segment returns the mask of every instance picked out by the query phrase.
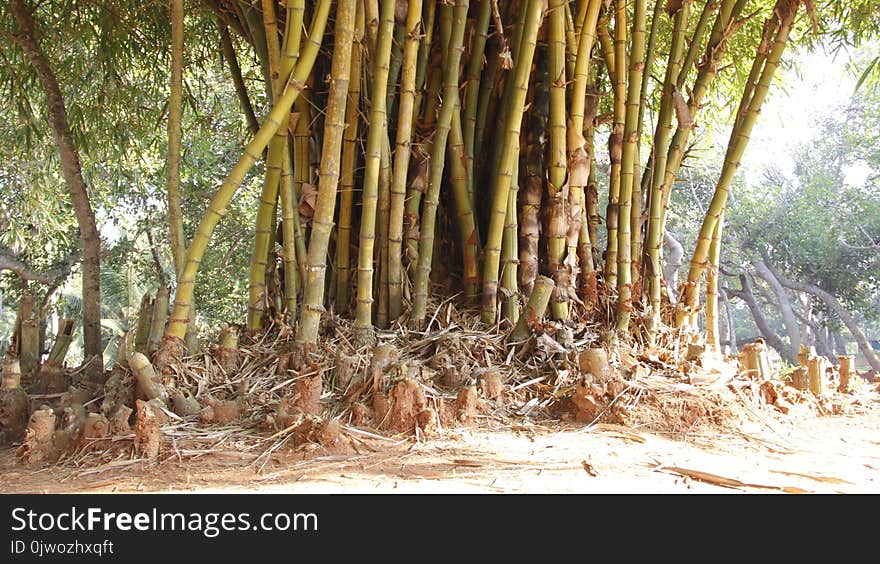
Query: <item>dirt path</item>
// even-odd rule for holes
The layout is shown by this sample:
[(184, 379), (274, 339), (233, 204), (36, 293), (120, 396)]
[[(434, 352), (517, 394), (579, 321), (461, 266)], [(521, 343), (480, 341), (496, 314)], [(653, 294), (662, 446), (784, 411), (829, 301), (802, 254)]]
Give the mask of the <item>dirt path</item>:
[(590, 493), (717, 493), (754, 492), (880, 493), (880, 402), (874, 401), (855, 414), (763, 423), (736, 433), (666, 436), (605, 425), (586, 430), (581, 426), (522, 426), (457, 430), (431, 441), (365, 439), (356, 452), (336, 453), (317, 448), (310, 452), (286, 452), (255, 461), (253, 456), (233, 448), (204, 455), (167, 459), (156, 468), (123, 459), (113, 465), (79, 468), (57, 466), (32, 472), (14, 464), (10, 451), (0, 454), (0, 492), (137, 492), (160, 491), (317, 493), (465, 493), (474, 492), (540, 493), (563, 492)]

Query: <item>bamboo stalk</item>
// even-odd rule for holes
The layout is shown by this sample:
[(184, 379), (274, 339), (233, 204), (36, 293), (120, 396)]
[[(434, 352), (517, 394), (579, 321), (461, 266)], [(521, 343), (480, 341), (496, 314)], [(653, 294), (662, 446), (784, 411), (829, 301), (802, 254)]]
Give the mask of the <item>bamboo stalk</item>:
[[(270, 141), (265, 166), (266, 170), (263, 188), (257, 214), (253, 249), (249, 274), (249, 300), (247, 329), (257, 329), (262, 326), (266, 303), (271, 297), (267, 295), (266, 278), (267, 265), (273, 244), (276, 208), (282, 171), (282, 161), (287, 159), (286, 143), (288, 134), (287, 127), (279, 127)], [(278, 41), (278, 31), (274, 0), (262, 0), (262, 8), (264, 31), (270, 76), (271, 98), (275, 104), (280, 96), (280, 85), (285, 83), (289, 77), (283, 74), (281, 66), (281, 53)], [(287, 26), (284, 34), (289, 35), (294, 26)], [(291, 49), (292, 42), (286, 37), (284, 43)], [(283, 124), (288, 122), (289, 110), (287, 115), (282, 116)], [(290, 64), (292, 57), (288, 56), (285, 61)]]
[(411, 153), (412, 127), (414, 116), (418, 58), (420, 43), (420, 33), (422, 6), (422, 0), (409, 0), (405, 25), (406, 33), (398, 109), (398, 123), (392, 175), (389, 227), (388, 275), (389, 285), (389, 319), (396, 320), (403, 312), (402, 289), (403, 283), (402, 251), (407, 175)]
[(185, 241), (181, 201), (181, 183), (180, 179), (183, 97), (183, 83), (184, 6), (183, 0), (170, 0), (170, 10), (172, 45), (171, 77), (167, 130), (168, 138), (167, 183), (168, 216), (171, 248), (175, 272), (178, 276), (182, 271), (185, 254)]
[(139, 313), (135, 336), (135, 351), (142, 353), (148, 352), (148, 345), (150, 330), (152, 323), (153, 300), (149, 293), (145, 293), (142, 298)]
[(254, 112), (246, 86), (242, 77), (241, 71), (228, 29), (225, 23), (220, 20), (219, 29), (222, 51), (229, 67), (234, 87), (251, 135), (256, 135), (260, 128), (259, 123)]
[[(419, 212), (423, 197), (429, 186), (429, 171), (434, 138), (429, 137), (422, 140), (417, 156), (420, 162), (417, 166), (416, 173), (408, 186), (405, 204), (404, 227), (406, 246), (405, 254), (408, 260), (407, 268), (411, 276), (415, 276), (419, 253), (420, 221)], [(420, 130), (425, 132), (433, 130), (438, 116), (436, 111), (442, 80), (442, 63), (438, 59), (442, 58), (439, 48), (435, 48), (432, 56), (435, 60), (432, 64), (432, 70), (423, 100), (423, 116)]]
[[(446, 154), (447, 142), (458, 95), (459, 67), (463, 46), (464, 31), (468, 7), (468, 0), (456, 0), (452, 12), (452, 23), (449, 42), (448, 55), (444, 60), (443, 87), (443, 102), (441, 106), (433, 139), (428, 189), (425, 195), (421, 219), (418, 259), (415, 274), (411, 320), (414, 325), (420, 326), (424, 321), (426, 316), (429, 278), (433, 256), (436, 216)], [(444, 5), (441, 9), (441, 19), (449, 7)]]
[(166, 332), (164, 361), (177, 355), (187, 328), (196, 275), (201, 261), (215, 227), (224, 214), (228, 205), (240, 186), (246, 174), (253, 166), (278, 129), (286, 124), (290, 108), (304, 86), (303, 82), (310, 73), (320, 47), (329, 11), (331, 0), (320, 0), (315, 10), (311, 30), (300, 58), (283, 94), (264, 121), (258, 132), (245, 148), (243, 154), (212, 199), (200, 222), (195, 235), (187, 250), (186, 265), (179, 279), (173, 310)]
[(167, 286), (160, 286), (157, 291), (153, 306), (149, 336), (147, 346), (147, 350), (151, 353), (158, 350), (165, 328), (165, 324), (168, 317), (168, 309), (170, 293), (170, 288)]
[(554, 286), (553, 280), (545, 276), (539, 276), (536, 280), (527, 304), (514, 329), (508, 337), (508, 341), (513, 342), (517, 342), (525, 340), (530, 334), (534, 327), (540, 323), (546, 311)]
[[(691, 120), (679, 123), (667, 149), (660, 147), (656, 134), (652, 158), (665, 160), (665, 165), (654, 163), (649, 194), (649, 208), (648, 233), (645, 245), (645, 251), (650, 269), (649, 293), (654, 321), (649, 332), (649, 339), (653, 339), (659, 322), (659, 312), (663, 286), (660, 258), (667, 203), (677, 172), (680, 167), (690, 132), (693, 127), (693, 119), (726, 51), (728, 41), (732, 33), (732, 23), (745, 4), (745, 0), (723, 0), (720, 7), (702, 58), (699, 64), (699, 71), (687, 104)], [(687, 70), (682, 66), (674, 88), (679, 91), (683, 85)], [(691, 48), (700, 41), (695, 37), (691, 44)], [(690, 49), (687, 58), (691, 58)], [(705, 18), (701, 15), (700, 23)]]
[[(543, 189), (542, 174), (542, 148), (530, 138), (525, 150), (525, 164), (524, 195), (521, 199), (521, 203), (519, 229), (521, 240), (519, 247), (519, 267), (520, 285), (524, 294), (530, 295), (539, 272), (539, 242), (541, 225), (539, 216)], [(504, 250), (504, 243), (502, 239), (502, 253)]]
[(60, 319), (59, 328), (54, 341), (53, 345), (47, 358), (47, 364), (51, 362), (60, 367), (63, 366), (66, 355), (72, 342), (75, 324), (74, 319)]
[(485, 78), (481, 79), (475, 116), (472, 169), (472, 181), (475, 185), (479, 180), (486, 177), (486, 164), (484, 154), (492, 154), (485, 145), (485, 128), (490, 116), (490, 106), (495, 98), (495, 88), (501, 66), (501, 61), (497, 43), (492, 43), (486, 67), (484, 72)]
[(611, 36), (608, 27), (608, 22), (611, 13), (610, 6), (603, 6), (597, 24), (597, 35), (600, 45), (605, 66), (609, 81), (612, 85), (616, 84), (616, 71), (615, 50), (614, 41)]
[(565, 0), (550, 0), (548, 13), (549, 25), (549, 52), (550, 106), (548, 125), (549, 132), (548, 177), (547, 191), (550, 204), (550, 215), (547, 228), (549, 269), (555, 283), (554, 295), (551, 299), (551, 314), (554, 319), (563, 320), (568, 318), (568, 275), (563, 264), (566, 250), (567, 218), (565, 211), (567, 196), (564, 186), (567, 178), (567, 166), (568, 160), (566, 118), (566, 63)]
[(413, 119), (415, 121), (421, 112), (428, 65), (429, 60), (432, 52), (431, 50), (433, 39), (437, 2), (423, 2), (423, 16), (424, 24), (422, 27), (423, 36), (419, 46), (415, 82), (415, 87)]
[[(396, 115), (397, 108), (393, 105), (398, 101), (398, 88), (403, 59), (403, 49), (405, 29), (404, 25), (404, 21), (396, 21), (393, 35), (391, 57), (389, 63), (389, 77), (387, 91), (386, 111), (391, 114), (392, 118)], [(388, 128), (391, 130), (397, 126), (390, 119)]]
[(351, 60), (350, 52), (353, 41), (356, 6), (356, 0), (338, 0), (334, 31), (335, 44), (331, 66), (330, 90), (328, 94), (318, 191), (312, 230), (308, 251), (307, 277), (305, 287), (300, 325), (296, 335), (296, 342), (307, 351), (314, 348), (317, 341), (320, 318), (324, 309), (323, 305), (327, 252), (333, 221), (339, 171), (339, 164), (343, 132), (345, 128), (345, 110), (349, 83)]
[(692, 34), (689, 43), (688, 50), (680, 67), (680, 73), (676, 81), (677, 88), (681, 89), (686, 81), (688, 74), (697, 60), (703, 38), (708, 28), (708, 24), (713, 13), (719, 9), (720, 3), (718, 0), (713, 0), (705, 3), (697, 24)]
[[(703, 56), (698, 64), (699, 71), (687, 103), (687, 108), (691, 119), (678, 124), (668, 149), (667, 162), (662, 180), (662, 186), (659, 190), (662, 194), (662, 204), (660, 208), (660, 222), (661, 228), (665, 226), (665, 215), (675, 178), (683, 160), (690, 134), (694, 126), (694, 120), (701, 106), (704, 97), (719, 68), (721, 60), (726, 53), (729, 41), (738, 25), (737, 19), (748, 0), (723, 0)], [(683, 86), (685, 77), (681, 74), (676, 84), (679, 89)]]
[(505, 117), (499, 164), (494, 187), (489, 227), (484, 248), (485, 260), (483, 270), (482, 320), (486, 323), (494, 323), (496, 318), (496, 307), (497, 287), (503, 230), (507, 215), (508, 198), (519, 149), (519, 138), (524, 106), (536, 43), (537, 36), (543, 17), (543, 6), (541, 0), (528, 0), (518, 53), (515, 59), (515, 65), (511, 78), (510, 91), (504, 94), (510, 99), (510, 110)]
[(463, 265), (463, 283), (466, 299), (475, 299), (479, 293), (479, 274), (477, 258), (480, 246), (473, 206), (474, 202), (473, 194), (468, 191), (472, 184), (469, 179), (467, 167), (468, 158), (464, 144), (459, 101), (456, 95), (456, 107), (453, 112), (450, 132), (449, 136), (448, 161), (450, 172), (448, 176), (455, 203), (457, 224), (461, 246)]
[(515, 325), (519, 317), (519, 309), (520, 305), (518, 287), (518, 241), (517, 203), (518, 181), (519, 172), (518, 167), (514, 169), (508, 199), (506, 218), (502, 240), (501, 271), (501, 286), (503, 294), (502, 307), (502, 318)]
[(357, 5), (356, 19), (352, 49), (349, 90), (347, 99), (346, 118), (348, 122), (343, 139), (339, 223), (337, 229), (337, 234), (335, 262), (337, 275), (336, 298), (336, 309), (344, 314), (349, 308), (349, 295), (351, 284), (351, 237), (354, 201), (356, 170), (360, 151), (358, 146), (360, 117), (358, 109), (360, 101), (361, 90), (362, 58), (365, 16), (363, 2), (359, 1)]
[(382, 147), (379, 177), (379, 194), (377, 219), (378, 225), (378, 237), (379, 291), (376, 312), (376, 325), (383, 329), (388, 327), (389, 320), (388, 316), (389, 284), (388, 271), (388, 240), (390, 209), (391, 161), (390, 141), (388, 134), (388, 124), (386, 120), (383, 126)]
[(626, 51), (626, 0), (615, 0), (614, 44), (613, 117), (612, 133), (609, 138), (609, 156), (611, 165), (609, 185), (609, 195), (606, 210), (607, 246), (605, 257), (605, 283), (608, 288), (617, 286), (619, 245), (618, 238), (620, 219), (620, 209), (622, 158), (626, 109), (627, 56)]
[[(522, 39), (528, 16), (528, 9), (516, 9), (512, 3), (508, 8), (518, 14), (518, 19), (513, 31), (510, 44), (512, 48), (512, 58), (514, 62), (519, 60)], [(497, 122), (502, 123), (506, 123), (508, 118), (508, 114), (511, 110), (511, 97), (508, 93), (512, 78), (508, 72), (503, 80), (504, 88), (498, 93), (501, 97), (497, 118)], [(498, 181), (498, 171), (500, 170), (502, 158), (503, 144), (495, 143), (492, 145), (491, 160), (491, 167), (489, 170), (489, 177), (490, 185), (495, 185)]]
[(616, 312), (616, 330), (620, 332), (628, 332), (632, 308), (632, 284), (631, 253), (632, 249), (631, 214), (634, 199), (640, 198), (640, 190), (635, 190), (635, 176), (634, 172), (638, 165), (638, 140), (641, 87), (644, 74), (644, 68), (647, 0), (635, 0), (632, 30), (632, 46), (631, 50), (621, 162), (620, 185), (620, 215), (622, 219), (618, 227), (618, 255), (617, 284), (618, 296)]
[[(573, 256), (578, 253), (580, 269), (584, 274), (585, 286), (595, 283), (595, 279), (589, 225), (585, 187), (588, 183), (591, 172), (592, 158), (592, 121), (595, 116), (586, 114), (592, 50), (596, 40), (598, 19), (602, 4), (602, 0), (590, 0), (581, 2), (582, 15), (575, 24), (578, 40), (573, 70), (571, 104), (571, 122), (568, 132), (568, 157), (569, 183), (574, 199), (581, 211), (579, 235), (573, 242), (575, 247), (571, 247), (571, 238), (568, 253)], [(591, 100), (591, 114), (595, 114), (596, 104)], [(581, 133), (589, 130), (589, 140)], [(588, 116), (590, 124), (584, 123)]]
[(295, 230), (295, 218), (299, 211), (295, 203), (294, 185), (287, 145), (285, 142), (284, 153), (282, 160), (281, 193), (280, 198), (281, 202), (282, 224), (282, 256), (284, 268), (284, 288), (285, 306), (288, 313), (288, 322), (290, 326), (295, 326), (297, 307), (297, 296), (300, 284), (296, 253)]
[(492, 0), (480, 0), (479, 10), (474, 26), (474, 34), (472, 38), (465, 80), (466, 91), (461, 110), (462, 114), (462, 129), (464, 148), (467, 159), (466, 170), (468, 186), (468, 192), (471, 196), (471, 207), (475, 209), (474, 174), (475, 144), (474, 145), (477, 122), (477, 111), (481, 86), (481, 73), (485, 59), (484, 55), (488, 34), (489, 25), (492, 15)]
[(281, 62), (280, 67), (281, 73), (281, 77), (289, 76), (295, 67), (300, 55), (300, 47), (302, 35), (302, 30), (305, 13), (305, 0), (286, 0), (286, 26), (281, 49)]
[(723, 212), (722, 216), (717, 223), (713, 232), (709, 255), (710, 264), (707, 273), (706, 307), (705, 311), (706, 317), (706, 343), (717, 350), (719, 342), (718, 299), (718, 284), (723, 224)]
[[(304, 192), (312, 182), (312, 165), (310, 157), (311, 121), (311, 107), (308, 97), (307, 92), (303, 92), (294, 102), (294, 111), (291, 116), (296, 115), (293, 138), (294, 154), (293, 170), (294, 192), (294, 201), (298, 203)], [(306, 238), (306, 226), (302, 225), (300, 213), (294, 213), (294, 223), (296, 243), (296, 251), (300, 280), (304, 281), (306, 277), (305, 265), (307, 261)]]
[(375, 250), (377, 205), (379, 197), (379, 180), (382, 157), (383, 136), (387, 140), (386, 115), (387, 90), (394, 23), (395, 0), (382, 0), (380, 6), (380, 16), (377, 39), (376, 50), (373, 56), (371, 74), (372, 85), (370, 93), (371, 99), (367, 141), (365, 151), (365, 170), (363, 180), (362, 203), (357, 276), (357, 298), (355, 327), (364, 339), (371, 340), (366, 334), (372, 332), (374, 254)]
[(707, 265), (707, 260), (712, 234), (724, 210), (729, 189), (749, 140), (750, 134), (759, 115), (761, 107), (767, 95), (772, 78), (781, 61), (781, 57), (788, 40), (800, 2), (788, 0), (778, 0), (773, 18), (778, 21), (771, 45), (764, 41), (758, 51), (768, 49), (766, 59), (750, 100), (743, 100), (738, 115), (738, 120), (731, 134), (726, 155), (713, 197), (703, 221), (691, 261), (683, 300), (684, 308), (677, 313), (676, 324), (681, 327), (685, 313), (696, 306), (699, 282)]

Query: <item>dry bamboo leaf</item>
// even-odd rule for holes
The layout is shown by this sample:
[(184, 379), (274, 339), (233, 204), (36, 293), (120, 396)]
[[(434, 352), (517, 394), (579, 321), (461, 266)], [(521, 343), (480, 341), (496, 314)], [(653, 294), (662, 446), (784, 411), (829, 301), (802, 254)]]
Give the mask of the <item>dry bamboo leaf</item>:
[(679, 467), (671, 467), (661, 466), (656, 469), (663, 470), (703, 482), (724, 487), (735, 488), (749, 488), (768, 489), (784, 491), (788, 493), (809, 493), (808, 491), (797, 487), (789, 486), (777, 486), (758, 484), (743, 482), (739, 480), (697, 470)]
[(301, 114), (298, 112), (291, 112), (288, 123), (288, 129), (291, 134), (295, 134), (297, 124)]
[(679, 127), (685, 128), (689, 128), (693, 126), (694, 122), (688, 106), (681, 93), (678, 89), (673, 92), (673, 103)]
[(395, 6), (395, 22), (398, 24), (403, 24), (405, 23), (408, 10), (408, 0), (397, 0)]
[(770, 470), (770, 472), (786, 475), (801, 477), (819, 482), (835, 484), (848, 484), (852, 485), (854, 483), (842, 479), (830, 476), (825, 476), (795, 472), (774, 470)]
[(317, 190), (314, 185), (307, 183), (302, 183), (302, 193), (300, 198), (299, 207), (300, 214), (303, 219), (307, 221), (311, 220), (314, 216), (317, 197)]
[(625, 427), (620, 425), (608, 423), (598, 423), (594, 425), (595, 429), (614, 434), (619, 437), (642, 444), (647, 442), (646, 438), (631, 431)]
[(427, 191), (428, 187), (429, 159), (424, 159), (419, 162), (414, 172), (413, 178), (410, 183), (410, 189), (424, 193)]
[(684, 0), (667, 0), (666, 4), (664, 8), (665, 12), (670, 16), (674, 15), (677, 12), (683, 7)]
[(589, 183), (590, 161), (588, 154), (581, 145), (571, 153), (568, 164), (569, 174), (569, 183), (574, 186), (585, 186)]
[(581, 461), (582, 466), (589, 476), (596, 477), (600, 474), (595, 470), (592, 464), (585, 460)]
[(500, 65), (502, 69), (509, 70), (513, 68), (513, 60), (511, 52), (509, 49), (504, 49), (500, 54), (499, 52)]

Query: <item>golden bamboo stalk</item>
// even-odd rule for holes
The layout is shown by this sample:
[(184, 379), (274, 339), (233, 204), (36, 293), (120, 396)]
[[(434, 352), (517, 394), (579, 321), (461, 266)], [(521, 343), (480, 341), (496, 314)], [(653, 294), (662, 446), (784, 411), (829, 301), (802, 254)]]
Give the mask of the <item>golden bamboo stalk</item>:
[(499, 160), (493, 194), (489, 227), (484, 248), (483, 286), (482, 309), (481, 317), (484, 323), (494, 323), (496, 318), (498, 277), (503, 231), (507, 216), (510, 189), (515, 169), (518, 165), (519, 139), (524, 107), (535, 49), (537, 36), (543, 17), (543, 2), (539, 0), (529, 0), (526, 8), (525, 19), (513, 72), (510, 78), (510, 91), (504, 94), (510, 98), (510, 106), (505, 119)]
[(337, 0), (337, 10), (334, 28), (335, 45), (331, 66), (330, 90), (328, 95), (317, 197), (311, 236), (309, 242), (307, 272), (300, 325), (295, 338), (297, 344), (308, 352), (316, 346), (320, 319), (324, 308), (325, 275), (328, 246), (332, 228), (339, 174), (339, 166), (343, 132), (345, 128), (345, 113), (351, 65), (351, 47), (353, 43), (356, 8), (356, 0)]
[(398, 110), (396, 142), (392, 174), (389, 226), (388, 276), (389, 286), (389, 317), (393, 320), (398, 319), (403, 312), (402, 290), (403, 282), (402, 252), (407, 175), (411, 153), (412, 127), (415, 111), (415, 97), (418, 56), (420, 43), (422, 0), (409, 0), (405, 25), (406, 35), (403, 58)]
[(377, 35), (376, 49), (373, 54), (371, 74), (372, 85), (370, 90), (371, 106), (368, 123), (368, 134), (365, 152), (365, 170), (363, 180), (361, 219), (358, 253), (357, 286), (357, 298), (355, 326), (365, 339), (371, 340), (366, 333), (372, 334), (374, 251), (375, 252), (377, 206), (379, 198), (379, 179), (382, 160), (383, 138), (387, 141), (386, 109), (389, 68), (394, 26), (395, 0), (382, 0), (380, 5), (379, 24)]
[(266, 118), (259, 131), (245, 148), (243, 154), (212, 199), (200, 222), (195, 235), (187, 250), (186, 265), (179, 279), (174, 304), (162, 348), (164, 362), (179, 355), (188, 324), (196, 274), (214, 229), (224, 214), (229, 203), (237, 191), (247, 173), (261, 156), (263, 149), (268, 145), (278, 128), (284, 126), (293, 103), (304, 87), (303, 82), (310, 73), (319, 50), (332, 0), (320, 0), (316, 8), (307, 42), (300, 58), (283, 94)]
[[(418, 258), (415, 274), (411, 320), (414, 325), (419, 326), (424, 323), (427, 310), (428, 284), (433, 257), (436, 217), (446, 155), (447, 142), (456, 105), (459, 83), (459, 65), (463, 48), (464, 31), (469, 0), (456, 0), (452, 12), (452, 23), (446, 56), (444, 60), (443, 87), (443, 102), (441, 106), (433, 139), (428, 189), (425, 195), (421, 219)], [(444, 5), (441, 9), (441, 21), (444, 12), (449, 7)]]

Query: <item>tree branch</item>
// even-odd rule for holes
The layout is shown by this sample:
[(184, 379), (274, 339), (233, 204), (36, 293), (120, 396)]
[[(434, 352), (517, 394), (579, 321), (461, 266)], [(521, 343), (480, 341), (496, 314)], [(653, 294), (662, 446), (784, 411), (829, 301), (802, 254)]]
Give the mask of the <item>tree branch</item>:
[(46, 272), (39, 272), (33, 269), (23, 261), (14, 255), (10, 249), (0, 249), (0, 271), (4, 270), (8, 270), (13, 272), (23, 280), (38, 282), (50, 285), (60, 279), (65, 279), (69, 274), (73, 266), (80, 258), (79, 253), (73, 253), (65, 259), (61, 266)]
[(880, 372), (880, 359), (871, 346), (866, 336), (852, 316), (834, 295), (814, 285), (789, 279), (779, 273), (767, 261), (767, 266), (783, 286), (796, 291), (805, 292), (815, 296), (822, 300), (840, 319), (850, 332), (858, 344), (860, 350), (873, 370)]

